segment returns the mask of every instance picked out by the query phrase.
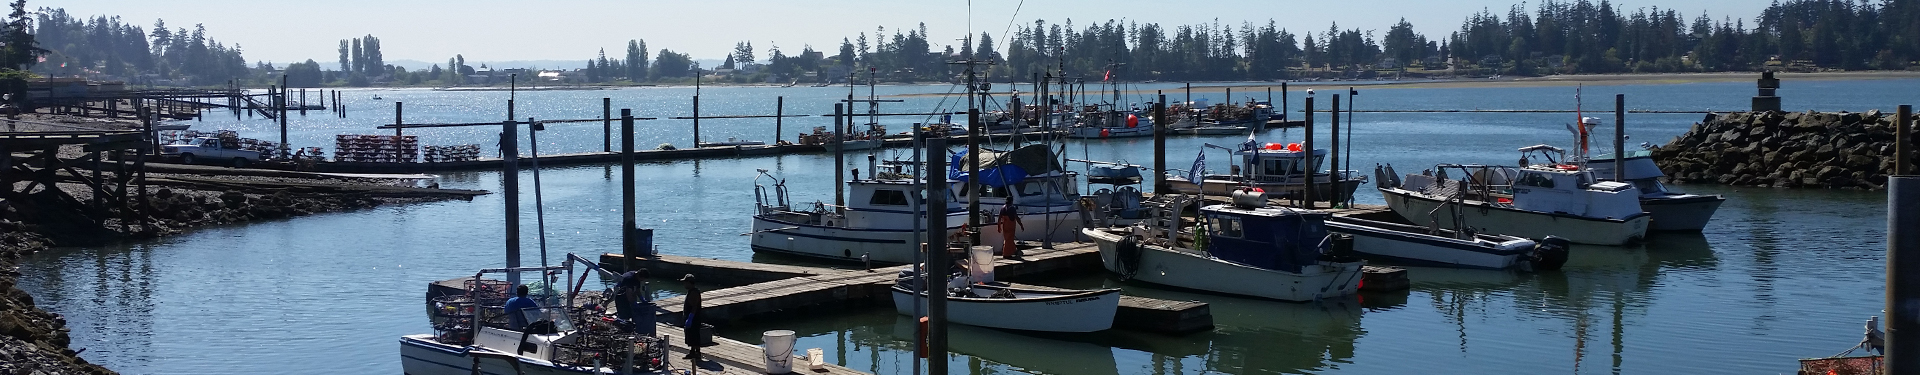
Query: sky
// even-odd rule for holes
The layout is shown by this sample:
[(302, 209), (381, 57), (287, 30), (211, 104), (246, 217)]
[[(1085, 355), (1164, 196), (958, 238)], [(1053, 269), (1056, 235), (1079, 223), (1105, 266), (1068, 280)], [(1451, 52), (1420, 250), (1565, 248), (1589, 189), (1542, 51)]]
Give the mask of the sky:
[[(870, 37), (883, 25), (888, 35), (926, 24), (934, 50), (960, 45), (959, 37), (987, 32), (1001, 43), (1010, 23), (1031, 25), (1037, 18), (1053, 25), (1071, 20), (1077, 30), (1109, 19), (1171, 26), (1208, 23), (1265, 25), (1269, 19), (1296, 34), (1325, 31), (1335, 22), (1343, 29), (1374, 30), (1377, 38), (1402, 17), (1430, 39), (1442, 39), (1475, 12), (1485, 9), (1500, 15), (1522, 0), (1376, 0), (1318, 1), (1283, 0), (1227, 1), (1109, 0), (1097, 1), (1001, 0), (950, 1), (904, 0), (765, 0), (645, 1), (625, 0), (465, 1), (373, 0), (287, 1), (277, 0), (29, 0), (28, 8), (62, 8), (73, 17), (114, 16), (150, 31), (158, 18), (174, 29), (204, 23), (211, 38), (231, 46), (238, 44), (249, 61), (282, 64), (312, 59), (327, 67), (338, 61), (338, 41), (370, 34), (380, 39), (385, 59), (443, 62), (459, 53), (469, 62), (525, 60), (587, 60), (604, 48), (611, 59), (624, 57), (627, 40), (643, 39), (653, 53), (665, 49), (708, 60), (723, 59), (739, 41), (750, 41), (762, 60), (775, 45), (787, 54), (797, 54), (804, 46), (835, 54), (842, 39), (852, 40), (863, 31)], [(1752, 20), (1769, 3), (1765, 0), (1617, 0), (1612, 3), (1630, 13), (1635, 9), (1656, 7), (1676, 9), (1688, 20), (1704, 12), (1713, 17)], [(1525, 6), (1532, 14), (1536, 0)]]

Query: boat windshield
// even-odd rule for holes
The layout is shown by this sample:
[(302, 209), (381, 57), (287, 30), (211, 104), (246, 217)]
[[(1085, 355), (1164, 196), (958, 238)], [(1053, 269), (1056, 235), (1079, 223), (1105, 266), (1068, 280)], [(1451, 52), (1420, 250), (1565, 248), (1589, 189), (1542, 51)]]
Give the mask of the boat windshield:
[(562, 332), (573, 331), (572, 321), (566, 311), (566, 309), (554, 307), (547, 308), (527, 309), (522, 311), (526, 318), (526, 322), (535, 322), (545, 320), (552, 321), (555, 327), (557, 332)]

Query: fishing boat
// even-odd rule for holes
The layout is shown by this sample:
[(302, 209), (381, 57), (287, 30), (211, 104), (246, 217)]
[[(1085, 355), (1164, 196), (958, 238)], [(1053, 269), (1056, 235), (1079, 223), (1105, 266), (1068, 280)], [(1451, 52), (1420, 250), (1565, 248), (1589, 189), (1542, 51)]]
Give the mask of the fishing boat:
[(1168, 175), (1168, 184), (1179, 193), (1224, 196), (1242, 187), (1256, 188), (1281, 198), (1296, 198), (1310, 186), (1314, 189), (1314, 197), (1327, 198), (1337, 191), (1349, 197), (1363, 184), (1369, 182), (1368, 176), (1349, 170), (1320, 172), (1320, 166), (1329, 152), (1325, 149), (1315, 149), (1310, 152), (1304, 151), (1300, 144), (1257, 143), (1249, 132), (1248, 139), (1236, 149), (1208, 144), (1208, 148), (1231, 151), (1237, 160), (1229, 174), (1202, 174), (1200, 183), (1193, 182), (1190, 176)]
[(1330, 232), (1353, 235), (1353, 251), (1372, 257), (1423, 265), (1466, 268), (1499, 269), (1519, 268), (1525, 270), (1542, 271), (1559, 269), (1568, 259), (1568, 244), (1565, 240), (1550, 236), (1537, 242), (1522, 237), (1403, 224), (1337, 216), (1328, 218), (1326, 223)]
[[(1047, 332), (1095, 332), (1111, 328), (1119, 303), (1120, 289), (1066, 290), (1023, 288), (995, 282), (967, 282), (965, 276), (951, 280), (943, 289), (947, 291), (946, 302), (947, 319), (954, 323), (1001, 329)], [(892, 290), (894, 305), (899, 313), (911, 316), (915, 313), (915, 303), (924, 304), (929, 299), (924, 288), (917, 288), (919, 279), (911, 270), (902, 271)]]
[(884, 138), (887, 134), (884, 126), (877, 124), (869, 124), (868, 129), (862, 131), (840, 134), (840, 142), (835, 142), (835, 134), (824, 126), (814, 127), (812, 133), (803, 133), (798, 137), (801, 145), (815, 145), (824, 147), (828, 152), (847, 151), (854, 151), (880, 148), (884, 143)]
[[(811, 208), (796, 208), (791, 204), (784, 179), (774, 178), (763, 169), (754, 182), (756, 210), (751, 226), (751, 248), (758, 252), (770, 252), (846, 261), (870, 260), (874, 262), (897, 264), (912, 263), (918, 248), (914, 223), (925, 222), (926, 213), (931, 211), (924, 206), (924, 197), (914, 193), (917, 178), (899, 173), (870, 173), (867, 179), (855, 178), (845, 182), (849, 191), (846, 207), (832, 207), (821, 202), (812, 203)], [(940, 230), (928, 230), (926, 235), (953, 235), (966, 221), (967, 213), (956, 198), (948, 197), (944, 209), (951, 227)], [(761, 182), (762, 177), (774, 181), (771, 192)]]
[[(980, 204), (984, 209), (1001, 207), (1011, 201), (1022, 227), (1015, 232), (1015, 239), (1032, 241), (1075, 242), (1083, 225), (1078, 205), (1077, 174), (1062, 170), (1058, 158), (1046, 144), (1032, 144), (1005, 152), (983, 151), (980, 156)], [(947, 178), (957, 195), (964, 196), (970, 187), (968, 173), (965, 167), (966, 151), (953, 155)], [(995, 215), (987, 215), (996, 224), (999, 218)]]
[(1465, 164), (1440, 164), (1430, 170), (1398, 176), (1390, 165), (1376, 167), (1377, 185), (1391, 209), (1410, 222), (1432, 222), (1441, 227), (1470, 226), (1480, 231), (1532, 238), (1558, 236), (1576, 243), (1602, 245), (1621, 245), (1637, 242), (1645, 237), (1652, 216), (1640, 210), (1639, 191), (1628, 183), (1596, 180), (1592, 170), (1577, 164), (1566, 164), (1562, 149), (1544, 144), (1520, 148), (1525, 162), (1530, 154), (1538, 154), (1546, 163), (1512, 167)]
[(1074, 117), (1078, 122), (1067, 128), (1067, 138), (1092, 139), (1147, 137), (1153, 135), (1153, 128), (1150, 120), (1143, 119), (1144, 114), (1133, 111), (1127, 111), (1108, 109), (1101, 109), (1096, 106), (1086, 106), (1088, 107)]
[(1089, 216), (1085, 222), (1087, 226), (1101, 228), (1130, 226), (1147, 218), (1148, 211), (1143, 206), (1143, 196), (1140, 190), (1140, 185), (1143, 181), (1139, 166), (1128, 164), (1124, 162), (1110, 163), (1103, 162), (1088, 169), (1088, 183), (1093, 184), (1110, 185), (1096, 189), (1091, 193), (1092, 205), (1086, 210)]
[[(667, 342), (656, 336), (634, 334), (630, 327), (616, 321), (609, 310), (572, 308), (580, 283), (561, 283), (568, 289), (549, 298), (548, 307), (522, 311), (528, 324), (520, 329), (509, 328), (507, 314), (501, 307), (510, 289), (505, 282), (481, 279), (478, 275), (520, 272), (573, 275), (574, 265), (585, 265), (588, 270), (600, 270), (594, 263), (568, 253), (567, 260), (559, 266), (482, 269), (466, 285), (465, 294), (440, 296), (429, 305), (435, 326), (435, 333), (406, 335), (399, 339), (403, 373), (417, 375), (514, 374), (607, 374), (662, 373), (667, 369)], [(581, 282), (596, 273), (582, 272), (579, 276)]]
[(1327, 213), (1286, 207), (1268, 207), (1266, 196), (1248, 189), (1234, 195), (1232, 204), (1217, 204), (1199, 208), (1201, 229), (1181, 228), (1181, 215), (1198, 197), (1179, 194), (1162, 195), (1149, 203), (1153, 215), (1149, 220), (1126, 228), (1084, 229), (1083, 233), (1097, 242), (1104, 268), (1127, 279), (1181, 288), (1288, 301), (1307, 301), (1353, 294), (1359, 286), (1364, 262), (1354, 255), (1333, 252), (1335, 237), (1326, 230)]
[(1626, 153), (1626, 157), (1620, 159), (1618, 163), (1610, 153), (1593, 158), (1588, 165), (1601, 180), (1611, 180), (1617, 164), (1623, 166), (1622, 177), (1640, 191), (1641, 208), (1652, 215), (1650, 230), (1661, 231), (1702, 231), (1725, 199), (1722, 195), (1698, 195), (1673, 191), (1660, 181), (1664, 174), (1652, 159), (1650, 151), (1641, 150)]

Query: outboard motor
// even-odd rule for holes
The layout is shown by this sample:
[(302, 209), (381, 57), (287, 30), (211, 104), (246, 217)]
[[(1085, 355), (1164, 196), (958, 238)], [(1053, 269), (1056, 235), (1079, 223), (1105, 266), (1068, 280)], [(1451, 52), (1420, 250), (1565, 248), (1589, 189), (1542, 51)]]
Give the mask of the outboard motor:
[(1532, 265), (1533, 270), (1538, 271), (1559, 270), (1568, 261), (1571, 242), (1563, 238), (1550, 235), (1537, 241), (1534, 250), (1528, 254), (1528, 260)]

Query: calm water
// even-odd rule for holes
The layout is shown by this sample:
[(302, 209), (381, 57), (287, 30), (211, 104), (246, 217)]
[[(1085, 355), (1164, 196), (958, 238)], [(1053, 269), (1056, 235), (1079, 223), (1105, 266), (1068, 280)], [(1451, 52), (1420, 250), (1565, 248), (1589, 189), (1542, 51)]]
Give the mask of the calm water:
[[(1128, 294), (1210, 302), (1218, 329), (1180, 337), (1124, 331), (1040, 336), (955, 326), (950, 363), (971, 373), (1081, 374), (1486, 372), (1543, 373), (1789, 373), (1798, 358), (1831, 355), (1859, 341), (1860, 322), (1882, 309), (1885, 194), (1869, 192), (1683, 186), (1693, 192), (1726, 194), (1730, 199), (1703, 234), (1657, 235), (1646, 248), (1579, 247), (1564, 271), (1537, 274), (1413, 268), (1413, 291), (1302, 304), (1189, 293), (1118, 282), (1096, 274), (1061, 275), (1041, 283), (1067, 287), (1122, 286)], [(419, 307), (426, 283), (502, 264), (502, 197), (490, 194), (468, 202), (423, 203), (202, 230), (170, 238), (104, 247), (55, 249), (29, 258), (20, 284), (47, 308), (66, 315), (84, 357), (128, 374), (398, 373), (397, 337), (429, 329)], [(782, 156), (641, 164), (640, 223), (655, 228), (663, 252), (744, 261), (759, 259), (745, 245), (756, 167), (788, 177), (798, 200), (831, 200), (832, 155)], [(1359, 114), (1353, 132), (1355, 169), (1391, 162), (1406, 172), (1441, 162), (1511, 163), (1515, 148), (1538, 143), (1567, 144), (1570, 114)], [(738, 323), (721, 334), (753, 343), (764, 329), (793, 329), (801, 333), (799, 348), (822, 347), (834, 363), (874, 373), (907, 373), (911, 370), (910, 324), (886, 308)], [(615, 250), (620, 222), (618, 166), (596, 165), (543, 170), (549, 259)], [(1360, 108), (1560, 109), (1573, 107), (1572, 88), (1367, 89), (1360, 96)], [(687, 116), (692, 88), (641, 88), (613, 91), (520, 92), (518, 116), (554, 119), (598, 117), (601, 96), (647, 117)], [(1781, 90), (1789, 110), (1890, 110), (1894, 104), (1920, 102), (1919, 80), (1794, 81)], [(1588, 109), (1611, 108), (1612, 93), (1627, 93), (1630, 109), (1740, 109), (1754, 90), (1750, 83), (1597, 86), (1585, 89)], [(774, 96), (786, 96), (788, 113), (825, 113), (846, 88), (703, 88), (703, 115), (771, 114)], [(406, 101), (409, 122), (499, 121), (507, 92), (377, 91), (389, 101)], [(328, 147), (334, 134), (383, 132), (371, 128), (392, 119), (391, 103), (370, 100), (375, 91), (349, 91), (350, 118), (293, 117), (295, 144)], [(1151, 139), (1070, 143), (1069, 156), (1151, 163)], [(555, 125), (541, 136), (543, 152), (597, 151), (601, 147), (598, 123)], [(1684, 132), (1700, 115), (1629, 115), (1631, 143), (1662, 142)], [(708, 140), (735, 136), (766, 140), (774, 125), (763, 119), (702, 121)], [(639, 124), (641, 146), (689, 143), (689, 121), (647, 121)], [(496, 128), (417, 130), (426, 144), (491, 143)], [(1230, 137), (1170, 139), (1169, 166), (1186, 167), (1204, 143), (1238, 143)], [(246, 137), (271, 138), (275, 124), (210, 118), (201, 129), (240, 129)], [(498, 172), (446, 174), (443, 186), (499, 190)], [(526, 263), (538, 262), (530, 193), (522, 199)], [(885, 112), (930, 111), (941, 98), (912, 97)], [(880, 87), (881, 95), (948, 91), (946, 86)], [(787, 134), (829, 122), (807, 117), (786, 122)], [(1298, 141), (1300, 130), (1263, 134), (1267, 141)], [(1378, 194), (1360, 194), (1362, 203), (1381, 203)], [(1165, 90), (1178, 99), (1176, 84), (1144, 88)], [(1226, 156), (1215, 150), (1209, 159), (1220, 164)], [(882, 159), (908, 156), (884, 150)]]

